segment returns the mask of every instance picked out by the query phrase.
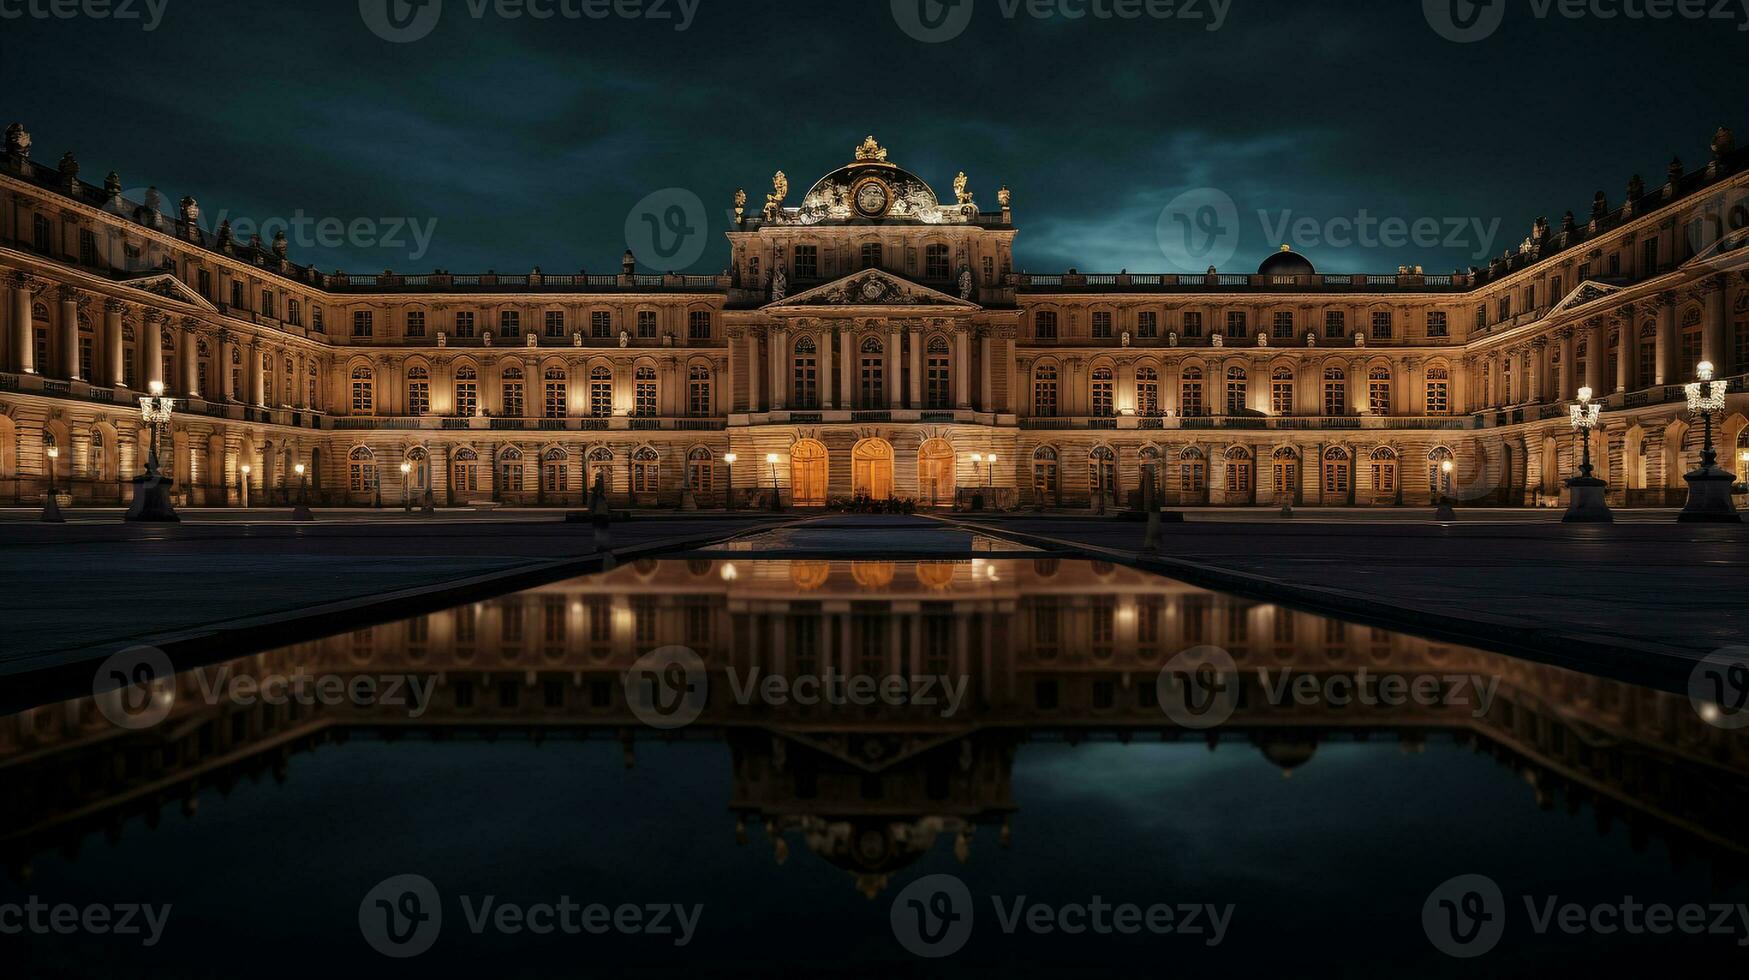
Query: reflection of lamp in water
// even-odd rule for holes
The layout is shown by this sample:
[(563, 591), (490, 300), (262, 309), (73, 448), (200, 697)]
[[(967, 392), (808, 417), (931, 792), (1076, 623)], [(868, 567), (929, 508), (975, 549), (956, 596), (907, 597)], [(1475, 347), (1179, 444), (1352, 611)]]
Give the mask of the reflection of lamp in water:
[(725, 563), (721, 570), (720, 574), (723, 581), (728, 582), (735, 581), (738, 577), (738, 570), (733, 563)]

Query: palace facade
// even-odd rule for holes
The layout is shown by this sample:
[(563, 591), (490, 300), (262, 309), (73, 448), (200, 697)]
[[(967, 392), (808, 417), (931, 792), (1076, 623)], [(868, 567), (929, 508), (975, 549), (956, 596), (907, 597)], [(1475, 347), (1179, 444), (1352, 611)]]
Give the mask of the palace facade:
[(312, 503), (577, 505), (600, 477), (616, 505), (639, 507), (754, 505), (775, 489), (789, 505), (822, 506), (858, 495), (948, 507), (980, 490), (1004, 506), (1128, 505), (1153, 471), (1172, 505), (1425, 505), (1445, 490), (1461, 501), (1510, 505), (1557, 504), (1576, 465), (1566, 406), (1581, 385), (1594, 389), (1606, 409), (1593, 454), (1617, 504), (1680, 504), (1701, 440), (1680, 388), (1704, 359), (1731, 381), (1723, 448), (1749, 440), (1744, 384), (1749, 368), (1749, 155), (1721, 128), (1702, 168), (1673, 161), (1659, 186), (1633, 177), (1619, 205), (1599, 191), (1587, 219), (1538, 220), (1522, 245), (1483, 267), (1450, 274), (1326, 275), (1286, 247), (1252, 274), (1014, 273), (1015, 213), (1006, 187), (992, 209), (975, 201), (962, 173), (947, 201), (870, 139), (794, 204), (781, 172), (761, 209), (737, 193), (730, 268), (720, 276), (641, 275), (630, 252), (616, 274), (328, 274), (292, 262), (285, 239), (235, 241), (227, 224), (208, 232), (193, 198), (166, 214), (155, 190), (127, 200), (118, 174), (90, 185), (70, 152), (53, 168), (32, 161), (30, 134), (13, 124), (0, 162), (0, 500), (35, 504), (52, 485), (78, 503), (125, 503), (149, 442), (137, 400), (156, 381), (178, 400), (162, 456), (185, 506), (239, 505), (246, 476), (254, 504), (289, 501), (306, 466)]

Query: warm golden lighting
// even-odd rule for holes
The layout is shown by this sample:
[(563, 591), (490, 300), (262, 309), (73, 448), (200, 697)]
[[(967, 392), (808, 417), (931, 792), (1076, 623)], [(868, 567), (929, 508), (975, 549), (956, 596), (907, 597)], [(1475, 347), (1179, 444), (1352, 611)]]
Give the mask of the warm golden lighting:
[(411, 471), (411, 465), (408, 463), (402, 463), (400, 466), (400, 470), (403, 475), (408, 475)]
[(724, 455), (724, 459), (727, 464), (732, 465), (738, 461), (738, 454), (731, 452)]
[(151, 396), (155, 398), (163, 395), (165, 388), (164, 384), (160, 381), (155, 380), (149, 383), (149, 392)]
[(774, 465), (779, 461), (779, 457), (776, 453), (771, 453), (766, 455), (766, 463)]
[(300, 463), (294, 466), (294, 471), (299, 478), (303, 477), (306, 472), (306, 466)]
[(1453, 461), (1447, 460), (1441, 463), (1441, 469), (1446, 475), (1452, 473), (1455, 467)]
[(59, 451), (57, 447), (51, 446), (46, 449), (48, 458), (52, 460), (57, 459), (59, 455)]

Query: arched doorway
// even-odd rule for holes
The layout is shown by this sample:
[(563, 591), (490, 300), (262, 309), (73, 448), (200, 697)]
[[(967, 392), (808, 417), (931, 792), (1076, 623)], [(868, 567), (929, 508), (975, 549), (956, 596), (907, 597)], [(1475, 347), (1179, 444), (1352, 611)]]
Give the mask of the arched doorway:
[(1272, 455), (1272, 492), (1274, 501), (1284, 504), (1299, 503), (1299, 478), (1300, 458), (1298, 452), (1292, 447), (1283, 446), (1276, 449)]
[(829, 471), (827, 451), (821, 443), (813, 440), (800, 440), (792, 447), (790, 457), (792, 496), (792, 505), (798, 507), (822, 507), (826, 506)]
[(1240, 446), (1234, 446), (1227, 450), (1224, 457), (1225, 471), (1226, 503), (1231, 506), (1248, 506), (1254, 504), (1254, 459), (1250, 449)]
[(956, 461), (953, 447), (944, 439), (937, 438), (924, 442), (919, 452), (919, 476), (918, 501), (931, 507), (947, 506), (954, 502), (956, 491)]
[(893, 487), (893, 450), (891, 444), (882, 439), (868, 439), (860, 442), (853, 448), (853, 495), (876, 501), (891, 500)]

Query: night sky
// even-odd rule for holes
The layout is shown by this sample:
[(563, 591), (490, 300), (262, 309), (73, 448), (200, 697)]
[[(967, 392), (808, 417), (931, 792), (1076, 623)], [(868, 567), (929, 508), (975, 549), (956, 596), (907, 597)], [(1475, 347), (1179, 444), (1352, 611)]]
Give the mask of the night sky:
[[(659, 0), (662, 19), (474, 18), (470, 0), (446, 0), (434, 30), (418, 41), (394, 44), (373, 33), (355, 0), (167, 0), (155, 30), (144, 0), (123, 0), (141, 20), (17, 18), (33, 0), (0, 0), (0, 121), (25, 121), (42, 164), (73, 148), (90, 183), (117, 169), (130, 190), (156, 183), (168, 202), (194, 194), (206, 218), (397, 218), (436, 226), (426, 252), (403, 230), (394, 244), (293, 242), (293, 259), (353, 271), (617, 271), (629, 213), (649, 192), (679, 186), (703, 200), (711, 232), (695, 273), (722, 269), (733, 191), (745, 187), (756, 211), (777, 168), (790, 175), (790, 205), (870, 132), (946, 198), (959, 169), (987, 208), (1004, 182), (1014, 190), (1018, 271), (1174, 271), (1155, 234), (1164, 206), (1186, 190), (1214, 186), (1235, 199), (1242, 238), (1229, 268), (1247, 272), (1280, 242), (1259, 218), (1372, 216), (1463, 221), (1471, 229), (1456, 247), (1292, 240), (1325, 271), (1393, 271), (1402, 263), (1450, 272), (1521, 241), (1536, 215), (1586, 214), (1598, 188), (1617, 204), (1631, 172), (1657, 186), (1673, 152), (1697, 167), (1718, 124), (1749, 138), (1749, 12), (1732, 8), (1733, 20), (1538, 19), (1532, 0), (1497, 0), (1505, 19), (1490, 38), (1460, 45), (1438, 34), (1419, 0), (1355, 3), (1232, 0), (1218, 31), (1211, 0), (1194, 0), (1187, 19), (1005, 18), (1006, 0), (975, 0), (963, 34), (938, 44), (913, 39), (888, 0), (685, 0), (694, 20), (682, 32), (680, 0)], [(1114, 0), (1066, 0), (1077, 9)]]

